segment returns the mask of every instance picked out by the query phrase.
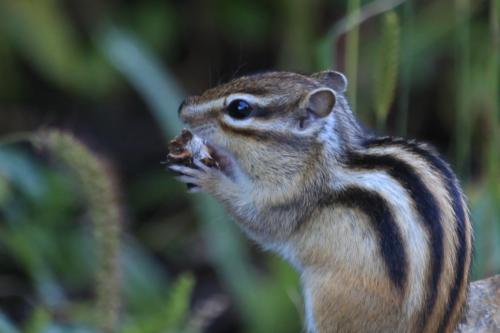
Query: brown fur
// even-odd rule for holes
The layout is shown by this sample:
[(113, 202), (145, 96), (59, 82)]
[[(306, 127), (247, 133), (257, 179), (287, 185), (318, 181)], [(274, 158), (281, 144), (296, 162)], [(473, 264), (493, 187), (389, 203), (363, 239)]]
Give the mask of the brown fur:
[[(343, 96), (347, 83), (345, 77), (337, 72), (325, 71), (311, 76), (282, 72), (269, 72), (240, 78), (206, 91), (202, 95), (187, 98), (180, 111), (181, 118), (200, 136), (209, 142), (226, 162), (222, 171), (201, 166), (201, 170), (184, 168), (178, 169), (190, 177), (189, 182), (214, 195), (226, 208), (251, 238), (289, 260), (300, 271), (305, 298), (307, 325), (310, 332), (434, 332), (444, 323), (447, 306), (459, 261), (458, 255), (457, 220), (452, 207), (454, 199), (447, 189), (445, 176), (423, 156), (435, 154), (428, 147), (420, 146), (424, 155), (415, 152), (415, 144), (400, 140), (383, 142), (372, 147), (363, 146), (363, 142), (369, 138), (362, 130)], [(398, 160), (416, 176), (430, 194), (439, 211), (442, 230), (443, 255), (433, 308), (428, 307), (432, 274), (429, 263), (435, 254), (429, 242), (431, 237), (408, 187), (390, 174), (392, 168), (351, 168), (346, 161), (350, 152), (373, 157), (388, 155)], [(471, 257), (472, 231), (468, 217), (465, 211), (465, 260), (463, 277), (445, 331), (452, 332), (458, 323), (466, 296)], [(353, 186), (368, 191), (387, 204), (388, 213), (351, 197), (349, 205), (326, 200)], [(228, 98), (248, 99), (253, 108), (263, 108), (265, 116), (234, 119), (226, 112)], [(400, 232), (403, 248), (397, 248), (399, 243), (391, 243), (395, 248), (385, 249), (378, 228), (385, 228), (373, 216), (384, 218), (389, 214), (394, 218), (384, 221)], [(391, 251), (404, 251), (408, 262), (401, 262), (407, 275), (400, 289), (388, 275), (388, 265), (394, 265)], [(332, 111), (325, 109), (326, 100), (309, 106), (309, 97), (319, 88), (326, 88), (325, 96), (335, 97), (336, 103)], [(314, 107), (324, 108), (319, 112), (314, 113)], [(462, 196), (462, 206), (466, 207)]]

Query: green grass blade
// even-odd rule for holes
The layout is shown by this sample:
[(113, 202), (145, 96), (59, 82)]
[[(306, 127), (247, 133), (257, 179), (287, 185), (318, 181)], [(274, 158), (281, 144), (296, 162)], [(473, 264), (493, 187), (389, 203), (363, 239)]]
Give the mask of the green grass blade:
[(169, 72), (159, 62), (154, 55), (149, 52), (147, 47), (131, 34), (119, 29), (111, 29), (104, 31), (97, 41), (98, 45), (104, 54), (115, 68), (124, 75), (128, 81), (141, 95), (168, 139), (180, 131), (182, 125), (176, 113), (184, 95), (185, 95)]
[(374, 101), (376, 114), (376, 122), (379, 130), (383, 130), (388, 115), (395, 96), (399, 65), (400, 41), (400, 31), (398, 15), (393, 10), (384, 15), (382, 25), (382, 31), (377, 60), (375, 67)]
[(456, 109), (457, 111), (455, 123), (455, 140), (456, 145), (455, 158), (455, 164), (459, 174), (463, 177), (469, 177), (469, 170), (468, 159), (470, 154), (472, 135), (472, 120), (474, 116), (473, 110), (470, 106), (470, 89), (469, 85), (471, 77), (470, 42), (470, 20), (471, 6), (468, 0), (455, 0), (455, 14), (457, 26), (456, 33), (456, 62), (455, 66), (456, 94)]
[(397, 123), (398, 131), (399, 135), (406, 136), (408, 129), (408, 117), (410, 105), (411, 83), (411, 75), (413, 64), (411, 35), (413, 35), (414, 27), (414, 19), (413, 0), (407, 0), (404, 5), (403, 11), (402, 28), (402, 48), (400, 78), (400, 86), (399, 115)]
[(0, 5), (0, 28), (4, 30), (13, 48), (17, 51), (46, 79), (54, 83), (61, 89), (93, 97), (101, 95), (110, 90), (115, 84), (116, 74), (92, 48), (87, 49), (70, 20), (64, 13), (61, 1), (45, 0), (32, 1), (28, 0), (1, 0)]
[(20, 332), (15, 326), (13, 322), (2, 312), (0, 312), (0, 332), (5, 333), (20, 333)]

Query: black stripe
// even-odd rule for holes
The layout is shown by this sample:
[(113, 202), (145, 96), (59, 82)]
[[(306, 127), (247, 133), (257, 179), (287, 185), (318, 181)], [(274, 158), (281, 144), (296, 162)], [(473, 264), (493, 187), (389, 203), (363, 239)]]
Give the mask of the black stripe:
[(459, 188), (457, 179), (445, 161), (439, 157), (437, 152), (425, 148), (413, 142), (407, 142), (401, 139), (384, 138), (371, 141), (367, 143), (368, 146), (395, 145), (399, 145), (420, 156), (437, 171), (438, 171), (445, 180), (447, 190), (451, 198), (453, 211), (456, 219), (456, 231), (459, 243), (457, 251), (456, 268), (454, 282), (450, 292), (449, 299), (446, 306), (446, 311), (439, 327), (439, 331), (444, 331), (448, 324), (460, 291), (464, 286), (464, 284), (468, 278), (465, 276), (465, 264), (468, 251), (466, 241), (466, 212), (463, 206), (462, 194)]
[(268, 109), (270, 108), (263, 108), (259, 107), (252, 110), (251, 117), (263, 119), (270, 119), (274, 114), (274, 112), (272, 112)]
[(294, 136), (272, 131), (267, 131), (248, 128), (237, 128), (230, 125), (220, 120), (219, 119), (218, 123), (222, 130), (224, 131), (233, 133), (237, 135), (246, 137), (253, 140), (264, 142), (276, 142), (287, 146), (291, 148), (295, 151), (304, 151), (309, 150), (315, 148), (314, 143), (311, 138), (301, 138)]
[(433, 195), (411, 166), (397, 158), (389, 155), (370, 155), (351, 152), (348, 156), (347, 164), (353, 168), (368, 169), (372, 170), (377, 169), (383, 170), (400, 183), (403, 188), (409, 193), (423, 222), (429, 236), (431, 249), (430, 262), (430, 287), (425, 306), (422, 311), (422, 316), (421, 320), (422, 324), (426, 323), (434, 307), (437, 298), (439, 281), (442, 272), (443, 258), (443, 232), (439, 207)]
[(335, 193), (327, 197), (322, 204), (327, 205), (336, 204), (359, 209), (365, 213), (370, 219), (371, 224), (375, 231), (378, 239), (379, 250), (384, 261), (389, 276), (392, 282), (399, 291), (404, 292), (405, 283), (407, 279), (408, 265), (406, 250), (403, 244), (401, 233), (390, 209), (389, 205), (384, 198), (380, 196), (377, 192), (351, 186)]

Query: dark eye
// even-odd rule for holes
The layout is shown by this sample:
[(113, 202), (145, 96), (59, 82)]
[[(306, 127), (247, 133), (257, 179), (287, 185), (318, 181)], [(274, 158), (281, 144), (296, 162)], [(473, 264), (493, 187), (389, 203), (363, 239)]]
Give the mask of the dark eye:
[(248, 117), (251, 113), (253, 109), (252, 108), (249, 103), (244, 100), (238, 99), (236, 99), (230, 103), (226, 109), (227, 114), (233, 118), (236, 119), (244, 119)]

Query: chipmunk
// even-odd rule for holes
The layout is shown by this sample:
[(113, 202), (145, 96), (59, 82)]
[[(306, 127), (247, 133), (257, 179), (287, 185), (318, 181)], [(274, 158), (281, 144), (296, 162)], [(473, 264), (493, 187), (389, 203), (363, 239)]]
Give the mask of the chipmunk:
[(180, 117), (191, 129), (214, 149), (221, 168), (211, 168), (198, 161), (195, 167), (174, 164), (169, 167), (181, 175), (179, 180), (194, 185), (193, 191), (206, 191), (220, 201), (249, 237), (268, 249), (276, 252), (287, 260), (300, 272), (308, 332), (452, 332), (459, 322), (467, 296), (472, 247), (472, 230), (465, 198), (454, 174), (434, 149), (427, 145), (398, 138), (373, 136), (365, 131), (354, 116), (344, 96), (348, 82), (344, 75), (335, 71), (324, 71), (308, 76), (286, 72), (269, 72), (242, 77), (208, 90), (199, 96), (188, 97), (179, 108)]

